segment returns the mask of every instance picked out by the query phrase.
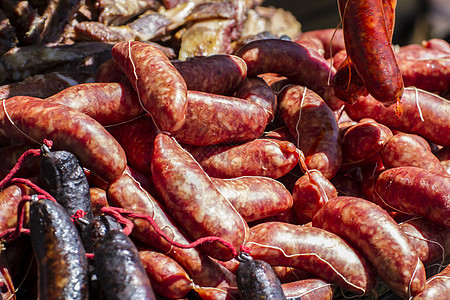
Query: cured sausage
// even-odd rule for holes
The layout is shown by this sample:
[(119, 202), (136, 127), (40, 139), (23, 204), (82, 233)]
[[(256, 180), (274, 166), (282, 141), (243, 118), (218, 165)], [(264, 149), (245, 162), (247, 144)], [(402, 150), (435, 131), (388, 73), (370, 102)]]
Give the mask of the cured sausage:
[(335, 234), (319, 228), (289, 224), (281, 222), (266, 222), (250, 228), (250, 235), (248, 241), (245, 245), (250, 248), (253, 259), (263, 260), (274, 266), (288, 266), (298, 268), (308, 272), (313, 275), (358, 294), (371, 293), (375, 283), (375, 277), (371, 266), (364, 256)]
[(80, 237), (76, 228), (69, 216), (61, 205), (48, 199), (42, 199), (32, 203), (30, 207), (30, 221), (29, 221), (31, 241), (38, 268), (38, 299), (88, 299), (88, 264), (84, 249)]
[(375, 183), (374, 190), (374, 199), (379, 205), (409, 214), (422, 216), (436, 223), (446, 227), (450, 227), (450, 176), (438, 174), (420, 168), (409, 166), (386, 169), (378, 177)]
[(383, 280), (394, 292), (402, 297), (414, 296), (423, 290), (426, 278), (425, 269), (414, 250), (408, 238), (399, 227), (397, 223), (378, 205), (363, 199), (351, 197), (336, 197), (331, 199), (317, 212), (312, 221), (312, 225), (334, 233), (355, 245), (368, 259), (372, 263), (378, 274)]
[(332, 111), (326, 104), (317, 94), (305, 87), (297, 85), (289, 85), (282, 89), (278, 96), (278, 108), (282, 117), (295, 140), (297, 147), (305, 154), (305, 163), (309, 169), (317, 169), (328, 179), (334, 177), (340, 168), (342, 160), (342, 148), (338, 138), (339, 134), (339, 128), (335, 117)]
[(31, 137), (32, 141), (42, 142), (45, 138), (53, 141), (55, 150), (61, 149), (72, 152), (79, 160), (81, 165), (87, 168), (100, 177), (107, 181), (112, 181), (120, 177), (126, 166), (126, 157), (122, 148), (103, 126), (85, 114), (61, 104), (49, 102), (41, 99), (23, 96), (17, 96), (6, 100), (0, 113), (0, 135), (7, 137), (29, 142)]
[(173, 132), (181, 128), (185, 121), (187, 106), (187, 88), (184, 79), (161, 50), (147, 43), (136, 41), (116, 43), (112, 49), (113, 59), (125, 74), (136, 91), (139, 97), (141, 105), (152, 117), (160, 130), (168, 132)]
[[(222, 196), (206, 173), (190, 154), (185, 150), (171, 137), (163, 133), (159, 133), (155, 140), (153, 159), (151, 166), (154, 183), (168, 211), (183, 230), (192, 239), (211, 236), (219, 237), (227, 241), (237, 250), (246, 240), (248, 233), (248, 225), (227, 199)], [(214, 258), (225, 261), (233, 258), (233, 253), (217, 240), (200, 246), (203, 252)]]

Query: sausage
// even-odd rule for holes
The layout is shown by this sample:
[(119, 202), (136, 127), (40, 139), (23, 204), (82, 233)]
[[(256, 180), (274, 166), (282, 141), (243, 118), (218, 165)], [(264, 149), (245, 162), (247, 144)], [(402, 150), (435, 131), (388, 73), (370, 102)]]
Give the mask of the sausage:
[(438, 262), (442, 263), (445, 258), (450, 252), (450, 231), (424, 218), (413, 218), (398, 224), (403, 232), (407, 235), (411, 242), (421, 261), (426, 267)]
[(138, 94), (141, 104), (146, 111), (149, 112), (158, 128), (163, 131), (169, 132), (173, 132), (181, 128), (185, 121), (187, 106), (187, 89), (186, 84), (183, 78), (162, 51), (152, 45), (138, 41), (116, 43), (112, 49), (113, 59), (125, 74)]
[(86, 83), (73, 86), (65, 89), (54, 95), (47, 98), (45, 100), (66, 105), (79, 110), (97, 121), (104, 126), (107, 126), (127, 121), (145, 113), (140, 105), (136, 93), (129, 83), (118, 83), (112, 82), (110, 83)]
[[(161, 237), (148, 222), (133, 218), (134, 228), (131, 235), (138, 240), (169, 256), (175, 260), (185, 269), (196, 284), (203, 286), (216, 286), (224, 280), (224, 274), (218, 269), (218, 265), (208, 257), (198, 250), (194, 248), (184, 249), (174, 247)], [(118, 180), (110, 184), (107, 190), (108, 201), (111, 206), (119, 207), (151, 216), (159, 227), (174, 240), (182, 244), (190, 244), (185, 236), (174, 222), (171, 216), (168, 215), (163, 207), (156, 199), (140, 186), (140, 184), (131, 176), (129, 172), (125, 172)]]
[(370, 264), (363, 255), (338, 236), (328, 231), (318, 228), (291, 224), (280, 222), (266, 222), (250, 228), (250, 234), (246, 246), (250, 248), (253, 259), (265, 261), (271, 265), (280, 266), (288, 266), (301, 269), (338, 286), (358, 294), (370, 293), (374, 286), (375, 280), (373, 271)]
[(434, 94), (419, 89), (411, 88), (406, 88), (402, 100), (403, 110), (403, 114), (400, 118), (396, 115), (394, 107), (385, 107), (377, 102), (373, 97), (369, 96), (361, 98), (353, 105), (348, 105), (344, 108), (352, 120), (359, 120), (362, 118), (371, 118), (378, 122), (387, 126), (391, 129), (396, 129), (406, 133), (414, 133), (419, 135), (431, 142), (444, 146), (450, 146), (450, 136), (441, 133), (444, 132), (450, 132), (450, 103), (445, 99)]
[(282, 288), (288, 300), (315, 300), (313, 299), (329, 300), (333, 299), (334, 291), (334, 287), (329, 283), (321, 279), (311, 278), (282, 284)]
[(446, 53), (450, 54), (450, 45), (446, 40), (437, 38), (433, 38), (431, 39), (422, 41), (422, 45), (427, 48), (432, 49), (436, 49)]
[(331, 199), (317, 212), (312, 221), (312, 225), (334, 233), (355, 245), (367, 258), (373, 265), (379, 275), (383, 280), (394, 292), (402, 297), (414, 296), (423, 290), (426, 278), (425, 269), (414, 250), (410, 241), (389, 214), (376, 204), (363, 199), (351, 197), (336, 197)]
[(121, 224), (112, 217), (108, 215), (100, 215), (102, 216), (97, 216), (92, 219), (86, 227), (86, 232), (82, 238), (83, 245), (86, 252), (90, 253), (94, 253), (96, 247), (100, 244), (102, 239), (106, 233), (111, 230), (122, 230)]
[(437, 174), (417, 167), (405, 166), (407, 167), (397, 167), (383, 171), (378, 177), (375, 183), (374, 190), (374, 201), (382, 206), (387, 206), (395, 210), (406, 213), (422, 216), (436, 223), (446, 227), (450, 227), (450, 176)]
[(188, 59), (184, 61), (171, 61), (172, 65), (175, 67), (184, 79), (189, 90), (204, 92), (213, 94), (226, 95), (230, 95), (234, 93), (236, 89), (247, 77), (247, 67), (244, 61), (238, 56), (227, 54), (215, 54), (213, 55), (194, 57)]
[[(54, 197), (59, 204), (61, 204), (70, 216), (74, 215), (78, 210), (82, 210), (87, 214), (84, 216), (88, 221), (93, 219), (89, 186), (86, 176), (77, 158), (73, 153), (66, 151), (51, 151), (49, 152), (44, 152), (39, 171), (39, 178), (43, 188)], [(84, 226), (80, 224), (82, 230)]]
[(312, 36), (304, 36), (303, 34), (299, 36), (293, 41), (299, 44), (308, 48), (311, 48), (317, 52), (321, 55), (324, 56), (325, 50), (324, 51), (324, 46), (321, 40), (316, 37)]
[(296, 281), (312, 277), (309, 273), (299, 269), (290, 267), (278, 266), (272, 266), (272, 268), (277, 275), (277, 276), (282, 284), (284, 283)]
[(247, 78), (238, 88), (235, 95), (238, 98), (246, 99), (259, 105), (269, 114), (269, 121), (273, 121), (276, 111), (277, 103), (277, 99), (275, 94), (271, 87), (260, 77), (254, 77), (250, 78)]
[(293, 200), (293, 205), (292, 207), (297, 224), (305, 224), (310, 222), (319, 209), (330, 199), (337, 196), (337, 191), (333, 184), (317, 170), (311, 170), (309, 173), (302, 176), (297, 180), (293, 188), (292, 194)]
[(280, 141), (273, 139), (256, 139), (245, 143), (236, 145), (217, 145), (204, 147), (200, 147), (184, 145), (185, 149), (191, 154), (209, 176), (220, 178), (232, 178), (244, 176), (263, 176), (275, 179), (279, 178), (291, 171), (299, 163), (299, 155), (294, 144), (287, 141)]
[(30, 137), (35, 141), (52, 140), (54, 144), (54, 149), (63, 149), (76, 155), (82, 166), (88, 168), (106, 181), (112, 181), (118, 178), (123, 172), (126, 166), (126, 158), (123, 149), (111, 135), (97, 121), (78, 111), (60, 104), (50, 102), (35, 98), (18, 96), (5, 100), (3, 108), (0, 112), (0, 135), (28, 142)]
[(287, 190), (283, 184), (271, 178), (260, 176), (244, 176), (242, 177), (226, 179), (216, 178), (211, 178), (211, 180), (220, 193), (233, 205), (246, 222), (250, 222), (277, 215), (291, 208), (293, 201), (291, 193)]
[(300, 45), (292, 41), (288, 41), (279, 39), (265, 39), (250, 42), (239, 49), (235, 54), (244, 59), (247, 65), (247, 77), (253, 77), (265, 73), (275, 73), (287, 77), (292, 83), (305, 86), (312, 90), (322, 97), (327, 104), (334, 110), (340, 108), (344, 103), (336, 98), (328, 81), (334, 77), (336, 70), (330, 66), (326, 59), (313, 49)]
[(152, 287), (141, 260), (137, 249), (129, 237), (119, 230), (111, 230), (106, 233), (101, 240), (94, 253), (94, 258), (95, 272), (99, 279), (101, 287), (106, 299), (148, 299), (150, 300), (157, 299), (153, 291)]
[(399, 63), (403, 60), (423, 60), (444, 58), (450, 55), (450, 52), (447, 52), (440, 49), (428, 48), (422, 45), (416, 44), (408, 44), (410, 45), (405, 45), (398, 48), (395, 53), (397, 59)]
[(94, 216), (98, 216), (102, 214), (101, 209), (104, 207), (109, 206), (107, 197), (106, 192), (105, 190), (98, 187), (93, 187), (89, 189), (89, 190), (91, 201), (92, 212)]
[[(193, 157), (172, 138), (166, 134), (160, 132), (155, 140), (153, 159), (151, 163), (152, 174), (155, 185), (164, 202), (165, 206), (174, 219), (191, 239), (197, 239), (202, 237), (215, 236), (225, 240), (237, 250), (245, 242), (248, 232), (247, 224), (227, 199), (223, 197), (214, 185), (209, 177)], [(217, 241), (200, 246), (203, 252), (214, 258), (225, 261), (230, 259), (234, 256), (227, 247)]]
[(414, 300), (433, 300), (444, 299), (448, 294), (450, 290), (450, 264), (444, 270), (428, 279), (426, 283), (425, 288), (421, 293), (412, 298)]
[[(376, 99), (387, 106), (396, 103), (400, 103), (402, 97), (404, 86), (402, 75), (398, 66), (391, 42), (393, 22), (393, 15), (385, 12), (390, 9), (389, 5), (383, 3), (387, 1), (374, 0), (364, 1), (343, 0), (338, 2), (343, 26), (343, 31), (346, 51), (357, 71), (361, 77), (368, 92)], [(391, 1), (392, 4), (395, 8), (395, 1)]]
[(48, 199), (42, 199), (31, 203), (30, 208), (30, 218), (29, 222), (31, 243), (36, 260), (38, 269), (38, 299), (88, 299), (88, 265), (85, 253), (80, 237), (76, 228), (69, 216), (61, 205)]
[(333, 56), (340, 51), (345, 49), (345, 45), (343, 35), (343, 30), (340, 28), (327, 28), (325, 29), (321, 29), (306, 31), (301, 34), (299, 38), (312, 37), (317, 38), (322, 42), (324, 50), (324, 57), (327, 59)]
[(129, 81), (126, 76), (122, 71), (119, 66), (115, 63), (114, 59), (110, 59), (104, 62), (105, 63), (100, 64), (96, 71), (95, 76), (95, 82), (103, 83), (114, 82), (129, 83)]
[(153, 144), (156, 136), (159, 132), (156, 126), (151, 118), (147, 116), (142, 116), (132, 121), (114, 126), (108, 128), (109, 133), (114, 137), (123, 148), (126, 154), (128, 165), (140, 172), (147, 175), (151, 174), (150, 163), (152, 159), (153, 149)]
[(187, 273), (175, 260), (164, 254), (150, 250), (140, 250), (139, 255), (145, 269), (146, 273), (149, 278), (155, 293), (169, 299), (179, 299), (185, 297), (192, 289), (192, 280)]
[(333, 90), (336, 96), (341, 100), (347, 103), (353, 104), (362, 96), (366, 96), (368, 92), (361, 77), (359, 75), (353, 63), (347, 55), (345, 60), (340, 64), (333, 79), (332, 84)]
[(201, 146), (249, 141), (258, 137), (263, 133), (266, 126), (269, 121), (269, 116), (262, 107), (250, 101), (233, 97), (212, 94), (208, 93), (192, 91), (188, 91), (187, 95), (188, 99), (186, 121), (180, 129), (173, 133), (178, 142), (186, 144)]
[(9, 228), (15, 228), (17, 221), (17, 217), (18, 205), (22, 198), (23, 194), (21, 188), (17, 185), (13, 184), (3, 189), (0, 193), (0, 232), (2, 232)]
[(429, 145), (424, 141), (426, 143), (426, 147), (416, 139), (422, 139), (422, 137), (411, 134), (403, 133), (398, 133), (389, 139), (384, 145), (380, 153), (383, 164), (387, 169), (404, 166), (412, 166), (428, 170), (435, 173), (447, 174), (446, 173), (438, 158), (432, 153)]
[(254, 300), (259, 299), (278, 299), (282, 300), (286, 298), (282, 289), (280, 281), (271, 267), (268, 263), (260, 260), (254, 260), (249, 254), (241, 253), (238, 257), (240, 263), (236, 275), (237, 286), (242, 299)]
[(297, 85), (291, 85), (284, 87), (278, 96), (278, 108), (282, 117), (295, 140), (297, 147), (305, 154), (305, 163), (309, 169), (316, 169), (322, 172), (325, 177), (329, 179), (335, 176), (341, 166), (342, 156), (342, 148), (338, 139), (339, 129), (336, 119), (331, 110), (317, 94), (305, 87)]
[(412, 86), (435, 93), (440, 95), (447, 91), (450, 84), (450, 54), (447, 54), (447, 57), (428, 59), (402, 59), (397, 61), (404, 81), (405, 86)]
[(342, 140), (343, 161), (341, 165), (347, 169), (357, 166), (372, 164), (378, 160), (383, 146), (393, 135), (392, 131), (388, 127), (373, 120), (368, 120), (368, 122), (362, 122), (362, 119), (360, 122), (348, 128), (343, 135)]

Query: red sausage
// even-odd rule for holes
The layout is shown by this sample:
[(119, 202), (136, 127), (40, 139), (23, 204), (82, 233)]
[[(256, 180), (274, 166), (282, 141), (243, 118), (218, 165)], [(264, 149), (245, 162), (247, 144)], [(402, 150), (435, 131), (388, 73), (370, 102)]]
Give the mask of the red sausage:
[(310, 222), (319, 209), (330, 199), (337, 196), (337, 191), (333, 184), (317, 170), (311, 170), (309, 173), (304, 175), (297, 180), (292, 191), (294, 215), (298, 224), (304, 224)]
[(247, 222), (250, 222), (277, 215), (286, 211), (292, 207), (293, 199), (290, 193), (283, 184), (271, 178), (259, 176), (245, 176), (243, 177), (226, 179), (216, 178), (211, 178), (214, 185), (219, 191), (236, 209)]
[(246, 246), (250, 247), (252, 258), (265, 261), (272, 265), (279, 266), (288, 266), (298, 268), (308, 272), (313, 275), (351, 291), (360, 294), (372, 292), (375, 280), (371, 266), (361, 254), (338, 236), (328, 231), (319, 228), (289, 224), (280, 222), (266, 222), (250, 228), (250, 235)]
[(142, 116), (134, 120), (108, 128), (108, 130), (111, 134), (122, 146), (127, 156), (129, 166), (144, 174), (149, 175), (151, 174), (150, 163), (152, 159), (154, 139), (159, 132), (151, 118), (147, 116)]
[(328, 29), (323, 29), (307, 31), (302, 33), (300, 37), (301, 38), (309, 37), (313, 37), (318, 39), (322, 42), (324, 50), (324, 57), (328, 59), (328, 58), (332, 57), (341, 50), (345, 49), (345, 45), (343, 37), (343, 30), (339, 28), (326, 28)]
[[(389, 5), (383, 4), (386, 1), (374, 0), (361, 1), (355, 0), (344, 0), (339, 2), (343, 27), (346, 50), (358, 73), (361, 77), (366, 88), (373, 97), (385, 105), (390, 105), (396, 103), (400, 103), (404, 87), (402, 76), (395, 57), (391, 42), (393, 20), (392, 18), (393, 14), (386, 13), (386, 10), (390, 10)], [(395, 8), (395, 0), (393, 4)]]
[(426, 278), (425, 269), (414, 250), (408, 238), (386, 211), (377, 205), (364, 199), (349, 197), (336, 197), (329, 200), (314, 217), (312, 222), (313, 226), (327, 230), (334, 233), (355, 245), (368, 259), (372, 263), (378, 274), (393, 291), (402, 297), (414, 296), (423, 290)]
[(0, 233), (7, 229), (15, 227), (17, 222), (17, 215), (18, 205), (22, 198), (22, 192), (21, 188), (17, 185), (10, 185), (2, 190), (0, 193)]
[(342, 157), (342, 148), (338, 139), (339, 129), (336, 119), (332, 111), (318, 95), (312, 91), (304, 87), (297, 85), (290, 85), (283, 88), (278, 97), (278, 108), (291, 134), (295, 139), (298, 148), (304, 153), (306, 165), (311, 169), (316, 169), (322, 172), (323, 175), (329, 179), (335, 176), (341, 165)]
[(234, 145), (219, 145), (203, 147), (189, 146), (184, 147), (189, 151), (202, 167), (209, 176), (220, 178), (233, 178), (243, 176), (263, 176), (277, 179), (290, 172), (299, 163), (299, 155), (294, 144), (290, 142), (264, 138), (250, 141), (242, 144)]
[(333, 299), (334, 291), (334, 287), (329, 283), (323, 280), (314, 278), (310, 279), (300, 280), (288, 283), (282, 284), (282, 288), (287, 298), (290, 299), (313, 300), (318, 299), (325, 300), (329, 300)]
[(398, 60), (398, 64), (401, 71), (405, 86), (412, 86), (435, 93), (441, 95), (449, 89), (450, 83), (450, 54), (447, 54), (447, 57), (431, 59), (404, 59)]
[(355, 104), (346, 106), (345, 109), (349, 116), (354, 120), (358, 120), (362, 118), (371, 118), (378, 122), (387, 126), (392, 129), (396, 129), (408, 133), (414, 133), (419, 135), (431, 142), (444, 146), (450, 146), (450, 134), (441, 134), (445, 132), (450, 132), (450, 103), (445, 99), (434, 94), (419, 89), (411, 88), (406, 88), (402, 99), (403, 109), (403, 114), (400, 118), (396, 115), (394, 107), (385, 107), (370, 96), (360, 98)]
[(94, 216), (98, 216), (102, 215), (101, 209), (104, 207), (109, 206), (107, 198), (107, 195), (105, 190), (97, 187), (93, 187), (89, 189), (90, 193), (91, 202), (92, 210)]
[(402, 133), (398, 133), (389, 139), (384, 145), (380, 153), (383, 164), (386, 168), (392, 168), (404, 166), (412, 166), (428, 170), (435, 173), (446, 174), (445, 170), (437, 157), (432, 153), (427, 142), (425, 146), (416, 139), (423, 139), (420, 137), (412, 134)]
[(101, 124), (83, 113), (63, 105), (35, 98), (18, 96), (5, 100), (3, 108), (0, 112), (0, 135), (28, 142), (30, 137), (35, 141), (41, 142), (45, 139), (53, 140), (55, 150), (62, 149), (75, 153), (83, 167), (88, 168), (106, 181), (113, 181), (121, 176), (126, 166), (126, 158), (123, 149)]
[(276, 110), (277, 104), (277, 99), (275, 94), (271, 87), (260, 77), (253, 77), (251, 78), (247, 78), (238, 88), (236, 92), (236, 97), (248, 100), (257, 104), (261, 106), (269, 115), (269, 120), (273, 121)]
[(56, 94), (50, 97), (46, 98), (46, 100), (66, 105), (82, 112), (91, 117), (104, 126), (115, 124), (130, 120), (145, 113), (139, 103), (136, 93), (129, 83), (112, 83), (86, 83), (77, 85), (67, 88)]
[(240, 142), (251, 140), (260, 136), (263, 132), (269, 120), (269, 116), (262, 107), (250, 101), (233, 97), (212, 94), (208, 93), (192, 91), (188, 91), (187, 96), (188, 100), (187, 107), (187, 111), (184, 125), (180, 129), (173, 133), (178, 142), (187, 144), (200, 146)]
[(335, 74), (336, 70), (328, 63), (326, 59), (313, 49), (300, 45), (292, 41), (288, 41), (279, 39), (266, 39), (249, 42), (237, 51), (236, 55), (244, 59), (247, 65), (248, 75), (250, 77), (265, 73), (276, 73), (286, 77), (294, 84), (304, 85), (315, 92), (320, 95), (333, 110), (341, 107), (344, 103), (335, 97), (329, 83)]
[(425, 288), (421, 294), (415, 296), (412, 300), (437, 300), (444, 299), (449, 296), (450, 290), (450, 264), (446, 268), (439, 273), (428, 279), (426, 283)]
[(426, 170), (415, 167), (398, 167), (383, 171), (378, 177), (375, 183), (374, 190), (375, 201), (381, 205), (402, 212), (422, 216), (436, 223), (446, 227), (450, 227), (450, 176), (437, 174)]
[(343, 160), (342, 165), (348, 168), (370, 164), (376, 162), (379, 158), (380, 152), (383, 146), (393, 135), (392, 131), (386, 126), (372, 120), (369, 122), (360, 122), (348, 128), (345, 132), (342, 138)]
[(420, 259), (426, 267), (436, 263), (442, 263), (450, 252), (450, 231), (443, 227), (423, 218), (413, 218), (399, 224), (399, 226), (403, 232), (407, 235)]
[[(222, 196), (206, 173), (190, 154), (186, 151), (172, 138), (164, 133), (159, 133), (155, 140), (153, 159), (151, 165), (154, 183), (164, 202), (165, 206), (174, 219), (192, 240), (209, 236), (217, 236), (229, 242), (235, 249), (239, 249), (246, 239), (248, 234), (248, 225), (227, 199)], [(233, 256), (229, 249), (217, 241), (214, 241), (200, 246), (203, 251), (212, 257), (221, 260), (230, 260)]]
[(147, 43), (135, 41), (117, 43), (112, 49), (112, 55), (114, 60), (126, 75), (136, 91), (139, 97), (141, 104), (146, 111), (150, 113), (159, 129), (163, 131), (173, 132), (179, 129), (184, 123), (186, 115), (187, 105), (187, 88), (184, 79), (161, 50)]
[(142, 262), (148, 277), (156, 294), (160, 295), (169, 299), (179, 299), (185, 297), (192, 289), (193, 282), (187, 273), (175, 260), (164, 254), (155, 251), (147, 250), (139, 250), (139, 256)]
[(190, 58), (184, 61), (172, 61), (173, 66), (175, 67), (185, 80), (188, 90), (198, 91), (215, 94), (226, 95), (232, 95), (236, 89), (245, 79), (247, 75), (247, 67), (244, 61), (238, 56), (226, 54), (216, 54), (214, 55), (195, 57)]
[[(223, 274), (220, 270), (218, 265), (208, 257), (196, 249), (187, 249), (175, 248), (159, 235), (147, 221), (136, 219), (133, 221), (135, 225), (132, 234), (135, 238), (144, 243), (169, 256), (175, 260), (185, 269), (196, 284), (207, 286), (217, 286), (224, 278)], [(107, 190), (108, 201), (110, 205), (145, 214), (151, 216), (159, 227), (174, 240), (182, 244), (188, 244), (189, 242), (185, 236), (178, 228), (172, 219), (165, 211), (160, 203), (155, 200), (155, 198), (142, 188), (139, 184), (129, 173), (125, 172), (118, 180), (110, 184)]]

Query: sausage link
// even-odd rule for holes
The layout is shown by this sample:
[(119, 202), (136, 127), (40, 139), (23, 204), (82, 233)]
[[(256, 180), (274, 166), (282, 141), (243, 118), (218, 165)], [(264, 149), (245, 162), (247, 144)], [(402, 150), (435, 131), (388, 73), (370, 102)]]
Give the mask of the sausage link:
[(450, 227), (450, 176), (437, 174), (420, 168), (407, 166), (409, 167), (400, 167), (384, 170), (378, 177), (375, 183), (374, 190), (374, 197), (375, 202), (382, 206), (386, 206), (405, 213), (422, 216), (436, 223), (446, 227)]
[(55, 149), (63, 149), (76, 155), (82, 166), (88, 168), (106, 181), (112, 181), (120, 177), (126, 166), (126, 157), (122, 148), (112, 136), (98, 122), (77, 110), (68, 107), (64, 105), (50, 102), (35, 98), (18, 96), (5, 100), (3, 108), (0, 112), (0, 135), (28, 142), (30, 138), (39, 142), (48, 139), (53, 141)]
[[(154, 152), (151, 167), (155, 185), (163, 200), (166, 208), (184, 231), (193, 239), (210, 236), (222, 237), (237, 250), (246, 240), (248, 232), (248, 225), (227, 199), (222, 196), (206, 173), (190, 154), (186, 151), (172, 138), (164, 133), (159, 133), (155, 140)], [(233, 256), (229, 249), (216, 241), (201, 246), (202, 251), (214, 258), (221, 260), (230, 260)]]
[(278, 108), (291, 134), (294, 138), (299, 149), (304, 153), (306, 165), (311, 169), (316, 169), (322, 172), (323, 175), (329, 179), (335, 176), (341, 166), (342, 158), (342, 150), (340, 142), (338, 139), (339, 131), (338, 125), (336, 119), (331, 110), (317, 94), (307, 88), (297, 85), (285, 86), (278, 96)]
[(236, 97), (248, 100), (257, 104), (261, 106), (269, 115), (269, 121), (273, 121), (275, 114), (277, 105), (277, 101), (275, 93), (269, 85), (262, 78), (258, 77), (254, 77), (250, 78), (247, 78), (238, 88), (236, 92)]
[(313, 275), (351, 291), (360, 294), (371, 293), (375, 283), (374, 273), (371, 266), (364, 256), (335, 234), (319, 228), (289, 224), (280, 222), (266, 222), (250, 228), (250, 235), (246, 246), (250, 247), (252, 258), (267, 261), (270, 265), (295, 267), (307, 271)]
[(79, 235), (75, 226), (62, 206), (57, 203), (47, 199), (41, 199), (31, 204), (30, 209), (30, 219), (29, 223), (30, 229), (31, 242), (36, 259), (38, 270), (38, 299), (78, 299), (83, 300), (88, 298), (88, 264), (84, 249)]
[(444, 270), (428, 279), (424, 290), (419, 294), (412, 298), (412, 300), (434, 300), (445, 299), (445, 297), (448, 297), (450, 290), (450, 264)]
[(187, 88), (184, 79), (161, 50), (147, 43), (135, 41), (117, 43), (112, 49), (112, 55), (114, 60), (126, 75), (136, 91), (144, 109), (151, 114), (158, 128), (163, 131), (173, 132), (179, 129), (184, 123), (186, 115), (187, 105)]
[(239, 212), (246, 222), (250, 222), (277, 215), (291, 208), (293, 201), (291, 193), (279, 182), (271, 178), (260, 176), (244, 176), (242, 177), (226, 179), (216, 178), (211, 178), (214, 185), (219, 191), (236, 209)]
[(214, 94), (225, 95), (229, 95), (233, 94), (238, 86), (244, 81), (247, 76), (247, 67), (244, 61), (238, 56), (226, 54), (214, 54), (214, 55), (195, 57), (190, 58), (184, 61), (172, 61), (173, 66), (175, 67), (185, 80), (188, 90), (204, 92)]
[(313, 218), (312, 225), (334, 233), (355, 245), (368, 259), (372, 263), (378, 274), (393, 291), (402, 297), (414, 296), (423, 290), (426, 278), (425, 269), (414, 250), (410, 241), (389, 214), (377, 205), (364, 199), (349, 197), (336, 197), (329, 200)]
[(323, 280), (319, 279), (311, 278), (313, 279), (306, 279), (283, 284), (282, 285), (283, 290), (288, 300), (315, 300), (313, 299), (329, 300), (333, 299), (334, 291), (334, 287), (329, 283)]

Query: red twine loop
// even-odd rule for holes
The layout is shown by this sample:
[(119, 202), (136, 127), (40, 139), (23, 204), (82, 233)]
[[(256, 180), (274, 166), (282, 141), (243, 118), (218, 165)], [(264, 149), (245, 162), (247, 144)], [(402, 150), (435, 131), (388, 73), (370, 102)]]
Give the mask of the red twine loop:
[(76, 211), (71, 217), (72, 220), (75, 221), (80, 218), (82, 218), (87, 214), (84, 210), (80, 209)]
[[(168, 242), (174, 246), (184, 249), (194, 248), (204, 243), (216, 241), (228, 248), (235, 258), (238, 256), (238, 252), (231, 243), (227, 241), (220, 237), (212, 236), (200, 238), (193, 242), (188, 244), (182, 244), (175, 241), (165, 234), (154, 220), (153, 218), (147, 215), (143, 214), (135, 213), (121, 208), (115, 207), (103, 207), (101, 211), (104, 213), (115, 217), (118, 222), (127, 226), (124, 228), (124, 232), (128, 235), (130, 234), (134, 226), (133, 222), (123, 216), (124, 215), (128, 217), (135, 218), (143, 219), (149, 222), (157, 233), (162, 237)], [(250, 247), (240, 246), (242, 251), (249, 252)]]

